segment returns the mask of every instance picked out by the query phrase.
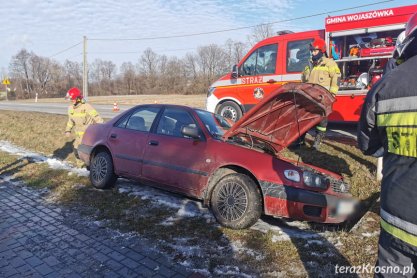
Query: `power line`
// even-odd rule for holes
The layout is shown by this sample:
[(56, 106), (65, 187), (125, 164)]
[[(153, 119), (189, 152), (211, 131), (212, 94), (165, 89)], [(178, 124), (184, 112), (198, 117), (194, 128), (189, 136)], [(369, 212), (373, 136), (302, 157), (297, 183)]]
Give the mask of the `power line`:
[(261, 24), (242, 27), (227, 29), (212, 31), (196, 33), (180, 35), (164, 36), (156, 37), (134, 38), (92, 38), (88, 40), (101, 41), (117, 41), (115, 40), (124, 41), (135, 41), (150, 40), (165, 39), (176, 38), (189, 37), (203, 35), (227, 32), (240, 30), (253, 28), (260, 25), (269, 25), (297, 20), (315, 17), (323, 15), (327, 15), (331, 13), (335, 13), (354, 9), (366, 7), (394, 1), (395, 0), (387, 0), (369, 4), (368, 4), (347, 8), (336, 10), (319, 13), (311, 15), (288, 19)]
[[(143, 51), (136, 51), (118, 52), (114, 52), (110, 51), (108, 52), (88, 52), (88, 54), (96, 55), (101, 54), (136, 54), (143, 53)], [(195, 48), (191, 48), (173, 49), (151, 49), (154, 51), (166, 52), (179, 51), (194, 50), (197, 48), (193, 47)]]
[(81, 44), (83, 42), (80, 42), (67, 48), (54, 54), (49, 57), (50, 58), (51, 58), (67, 51)]

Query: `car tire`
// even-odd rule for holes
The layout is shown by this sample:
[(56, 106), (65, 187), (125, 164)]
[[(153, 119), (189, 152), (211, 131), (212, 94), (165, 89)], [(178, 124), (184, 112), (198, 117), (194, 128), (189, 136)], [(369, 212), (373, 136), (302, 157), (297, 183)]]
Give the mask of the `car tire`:
[(241, 109), (239, 105), (236, 103), (232, 101), (226, 101), (220, 105), (217, 111), (219, 111), (217, 113), (226, 118), (228, 118), (234, 121), (235, 122), (241, 118), (243, 114)]
[(105, 151), (101, 151), (94, 156), (90, 164), (90, 173), (89, 177), (92, 184), (95, 188), (102, 189), (106, 189), (110, 188), (114, 186), (117, 179), (117, 177), (114, 172), (113, 163), (112, 159), (109, 153)]
[(255, 224), (260, 217), (262, 212), (261, 194), (258, 187), (250, 177), (246, 175), (238, 173), (234, 173), (225, 176), (218, 182), (213, 190), (211, 197), (211, 208), (215, 217), (220, 224), (231, 229), (245, 229)]

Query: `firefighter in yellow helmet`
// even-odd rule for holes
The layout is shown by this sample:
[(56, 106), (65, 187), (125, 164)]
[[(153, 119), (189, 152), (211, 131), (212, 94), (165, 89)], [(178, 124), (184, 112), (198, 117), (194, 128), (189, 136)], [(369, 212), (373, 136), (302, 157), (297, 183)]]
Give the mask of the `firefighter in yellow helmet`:
[[(338, 92), (339, 86), (338, 86), (340, 79), (341, 74), (338, 66), (332, 58), (328, 58), (326, 52), (326, 45), (324, 39), (317, 38), (310, 44), (311, 57), (309, 64), (305, 68), (302, 74), (302, 82), (314, 83), (325, 87), (328, 91), (334, 95)], [(318, 150), (322, 140), (324, 138), (327, 127), (328, 121), (326, 117), (316, 127), (317, 131), (313, 146), (317, 150)]]
[(79, 159), (78, 152), (78, 148), (81, 142), (83, 134), (89, 125), (97, 123), (103, 123), (103, 119), (99, 115), (97, 111), (89, 104), (85, 100), (82, 95), (80, 90), (76, 87), (72, 87), (67, 93), (66, 98), (71, 100), (72, 102), (68, 109), (68, 114), (69, 118), (66, 126), (65, 133), (68, 138), (73, 130), (74, 130), (76, 137), (74, 143), (74, 153), (77, 160), (77, 166), (80, 167), (85, 164)]

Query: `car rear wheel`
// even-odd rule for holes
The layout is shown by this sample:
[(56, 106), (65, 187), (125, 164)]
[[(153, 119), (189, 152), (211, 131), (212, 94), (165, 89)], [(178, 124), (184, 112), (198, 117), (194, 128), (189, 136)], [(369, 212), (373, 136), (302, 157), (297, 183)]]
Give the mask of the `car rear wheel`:
[(113, 162), (111, 157), (109, 153), (105, 151), (101, 151), (93, 157), (90, 166), (90, 173), (89, 177), (92, 184), (95, 188), (101, 189), (105, 189), (113, 187), (118, 177), (114, 173)]
[(219, 108), (217, 113), (226, 118), (228, 118), (236, 122), (238, 120), (242, 117), (242, 111), (238, 104), (232, 101), (227, 101), (223, 103), (222, 103)]
[(255, 183), (251, 178), (244, 174), (234, 173), (223, 177), (216, 185), (213, 191), (211, 199), (211, 206), (214, 216), (221, 225), (234, 229), (242, 229), (247, 228), (255, 224), (261, 215), (262, 209), (261, 195), (259, 189)]

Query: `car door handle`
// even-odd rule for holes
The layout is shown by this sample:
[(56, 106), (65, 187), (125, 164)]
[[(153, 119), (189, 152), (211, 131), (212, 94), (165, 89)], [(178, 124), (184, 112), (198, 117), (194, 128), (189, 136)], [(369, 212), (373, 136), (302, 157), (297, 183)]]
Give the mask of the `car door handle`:
[(117, 139), (117, 134), (111, 134), (110, 137), (115, 139), (116, 137)]
[(154, 140), (152, 140), (148, 142), (149, 145), (154, 146), (158, 146), (159, 144), (159, 142)]
[(277, 81), (273, 79), (270, 79), (266, 82), (272, 84), (276, 82), (277, 82)]

